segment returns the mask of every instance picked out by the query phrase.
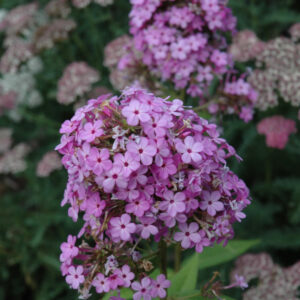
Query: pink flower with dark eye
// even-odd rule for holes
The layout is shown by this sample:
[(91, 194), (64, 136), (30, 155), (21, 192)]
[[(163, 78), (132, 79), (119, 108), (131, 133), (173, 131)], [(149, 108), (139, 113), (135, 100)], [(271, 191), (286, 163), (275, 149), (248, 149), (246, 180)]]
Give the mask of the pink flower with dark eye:
[(116, 269), (113, 274), (110, 276), (109, 276), (108, 280), (110, 287), (111, 290), (116, 290), (119, 286), (123, 286), (124, 282), (124, 281), (120, 276), (119, 278), (117, 271), (116, 273)]
[(137, 225), (137, 231), (140, 232), (142, 238), (144, 239), (148, 239), (150, 236), (151, 235), (156, 235), (158, 232), (158, 230), (156, 226), (152, 225), (155, 221), (155, 219), (154, 218), (146, 217), (141, 219), (142, 224)]
[(165, 298), (167, 294), (165, 289), (169, 288), (171, 284), (172, 283), (168, 280), (166, 278), (164, 274), (159, 274), (156, 279), (152, 284), (152, 297), (158, 297), (162, 299), (164, 299)]
[(140, 121), (142, 122), (146, 122), (150, 120), (150, 117), (148, 113), (149, 109), (148, 105), (140, 102), (136, 100), (132, 100), (129, 105), (125, 107), (122, 109), (122, 113), (127, 119), (127, 123), (132, 126), (137, 126)]
[(152, 145), (149, 144), (149, 140), (147, 138), (143, 137), (142, 136), (139, 143), (132, 142), (132, 141), (127, 144), (127, 149), (129, 153), (136, 157), (141, 161), (143, 165), (147, 166), (152, 164), (153, 159), (153, 155), (154, 157), (156, 153), (156, 148)]
[(127, 213), (132, 213), (136, 216), (138, 217), (142, 217), (144, 215), (145, 211), (149, 210), (150, 206), (149, 202), (148, 201), (140, 197), (133, 200), (129, 203), (126, 205), (125, 209)]
[(114, 162), (115, 160), (116, 165), (118, 165), (122, 166), (122, 171), (124, 176), (127, 177), (134, 171), (135, 171), (140, 167), (140, 163), (139, 162), (133, 155), (128, 152), (124, 152), (126, 153), (123, 155), (119, 153), (115, 155)]
[(124, 177), (122, 173), (122, 167), (117, 165), (116, 165), (108, 172), (107, 177), (103, 182), (103, 187), (105, 192), (109, 192), (113, 191), (114, 187), (116, 186), (120, 188), (126, 188), (127, 186), (127, 182)]
[(201, 238), (198, 232), (199, 228), (198, 224), (194, 222), (189, 225), (188, 225), (185, 223), (179, 225), (179, 230), (180, 228), (181, 232), (176, 232), (174, 236), (174, 240), (179, 242), (180, 240), (181, 242), (181, 246), (186, 249), (191, 247), (190, 246), (194, 243), (196, 244), (197, 243), (201, 240)]
[(93, 141), (98, 137), (104, 134), (104, 132), (102, 128), (101, 128), (103, 123), (102, 122), (101, 120), (97, 120), (97, 121), (93, 123), (89, 122), (84, 125), (84, 128), (81, 134), (82, 141), (83, 140), (84, 140), (88, 142), (92, 142)]
[(174, 175), (177, 171), (177, 168), (172, 159), (166, 159), (162, 164), (160, 167), (155, 167), (154, 169), (158, 174), (161, 179), (167, 179), (170, 175)]
[(169, 123), (171, 122), (170, 121), (166, 115), (161, 116), (157, 115), (155, 115), (152, 120), (148, 122), (145, 124), (145, 128), (144, 130), (147, 135), (153, 137), (161, 137), (165, 136), (166, 132), (166, 128), (168, 128), (174, 124)]
[(163, 199), (165, 199), (165, 201), (161, 202), (159, 208), (166, 211), (171, 217), (175, 217), (177, 213), (180, 213), (184, 211), (185, 209), (185, 204), (184, 202), (185, 198), (185, 194), (181, 192), (179, 192), (175, 194), (172, 191), (166, 190), (163, 195)]
[(127, 265), (125, 265), (121, 268), (123, 269), (116, 269), (115, 274), (117, 274), (123, 281), (123, 286), (126, 287), (130, 287), (131, 283), (131, 282), (134, 278), (135, 277), (134, 273), (132, 273), (129, 266)]
[(75, 245), (76, 241), (76, 237), (71, 235), (69, 235), (68, 238), (67, 242), (62, 243), (62, 244), (60, 247), (62, 253), (60, 256), (60, 261), (63, 262), (68, 261), (69, 259), (77, 256), (79, 252), (79, 250)]
[(102, 273), (98, 273), (96, 277), (93, 281), (92, 285), (96, 288), (97, 293), (101, 294), (102, 293), (106, 293), (110, 291), (110, 284), (108, 280)]
[(130, 223), (131, 219), (129, 215), (128, 214), (124, 214), (120, 217), (113, 217), (110, 221), (111, 228), (110, 232), (114, 238), (119, 238), (124, 241), (126, 241), (130, 240), (131, 236), (131, 234), (135, 232), (136, 230), (136, 226), (134, 223)]
[(141, 283), (137, 282), (136, 281), (132, 283), (131, 287), (134, 291), (138, 291), (133, 295), (133, 300), (139, 300), (143, 298), (145, 300), (150, 300), (152, 299), (151, 294), (151, 290), (152, 288), (151, 283), (151, 279), (147, 277), (144, 277), (141, 281)]
[(202, 210), (207, 210), (208, 214), (212, 216), (215, 216), (217, 212), (224, 210), (224, 206), (222, 202), (217, 200), (220, 200), (221, 196), (219, 192), (217, 191), (215, 191), (211, 193), (207, 191), (205, 191), (202, 193), (203, 199), (199, 205)]
[(108, 149), (101, 149), (100, 151), (96, 148), (92, 148), (89, 153), (87, 160), (89, 167), (95, 174), (99, 176), (104, 172), (102, 171), (107, 171), (111, 169), (112, 167), (112, 163), (110, 159), (110, 154)]
[(73, 266), (69, 267), (68, 272), (69, 275), (66, 276), (66, 282), (74, 289), (78, 289), (80, 284), (82, 284), (84, 281), (85, 280), (83, 274), (83, 268), (81, 265), (77, 267), (77, 268)]
[(187, 136), (184, 141), (184, 145), (180, 140), (176, 144), (176, 150), (180, 153), (182, 154), (182, 161), (185, 163), (189, 163), (194, 162), (196, 163), (202, 160), (202, 156), (199, 152), (203, 152), (203, 147), (202, 143), (198, 142), (195, 142), (193, 137), (189, 136)]

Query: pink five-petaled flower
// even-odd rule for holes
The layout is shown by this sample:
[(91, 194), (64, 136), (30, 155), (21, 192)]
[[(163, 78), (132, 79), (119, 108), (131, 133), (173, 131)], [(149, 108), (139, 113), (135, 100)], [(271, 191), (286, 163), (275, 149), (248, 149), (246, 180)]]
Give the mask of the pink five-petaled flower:
[(166, 210), (169, 216), (170, 215), (171, 217), (175, 217), (177, 213), (179, 213), (184, 212), (185, 208), (185, 204), (184, 202), (185, 198), (185, 194), (181, 192), (179, 192), (174, 195), (175, 194), (171, 191), (168, 190), (164, 192), (163, 197), (166, 200), (162, 202), (161, 201), (159, 208), (163, 210)]
[(130, 223), (131, 219), (129, 215), (128, 214), (124, 214), (120, 217), (114, 217), (110, 220), (111, 230), (112, 237), (116, 238), (120, 238), (121, 240), (126, 241), (130, 240), (131, 236), (136, 230), (136, 226), (134, 223)]
[(148, 277), (144, 277), (141, 281), (141, 283), (134, 281), (131, 286), (133, 290), (137, 291), (133, 296), (133, 300), (139, 300), (143, 297), (144, 300), (150, 300), (152, 299), (151, 294), (151, 279)]
[(109, 292), (110, 288), (110, 284), (108, 280), (102, 273), (98, 273), (96, 277), (93, 281), (92, 285), (96, 288), (97, 293), (101, 293), (105, 292), (105, 293)]
[(126, 188), (127, 186), (127, 182), (123, 176), (122, 171), (122, 167), (118, 165), (115, 165), (108, 173), (107, 178), (103, 182), (104, 191), (107, 192), (111, 192), (114, 188), (116, 186), (120, 188)]
[(115, 155), (114, 162), (118, 165), (122, 166), (123, 175), (126, 177), (128, 177), (132, 172), (137, 170), (140, 166), (140, 165), (139, 161), (136, 160), (133, 155), (126, 151), (124, 155), (119, 153)]
[(153, 281), (152, 288), (152, 297), (158, 297), (162, 299), (166, 297), (166, 293), (165, 289), (169, 288), (171, 284), (171, 282), (170, 281), (166, 279), (165, 275), (161, 274), (160, 275), (159, 274), (154, 282)]
[(174, 240), (179, 242), (180, 241), (181, 241), (181, 245), (184, 249), (191, 248), (189, 247), (193, 244), (191, 243), (198, 243), (201, 239), (201, 238), (198, 232), (199, 228), (198, 224), (194, 222), (189, 225), (189, 226), (185, 223), (179, 225), (179, 230), (180, 228), (181, 232), (176, 232), (174, 236)]
[(111, 169), (112, 167), (112, 163), (110, 159), (108, 158), (110, 157), (109, 150), (104, 148), (100, 152), (97, 148), (93, 147), (90, 151), (87, 160), (89, 166), (96, 175), (101, 175), (104, 170), (107, 171)]
[(98, 120), (94, 123), (89, 122), (84, 125), (84, 128), (81, 135), (82, 140), (84, 140), (88, 142), (92, 142), (93, 141), (98, 137), (102, 135), (103, 135), (104, 132), (102, 128), (101, 127), (103, 123), (101, 120)]
[(139, 121), (144, 122), (150, 121), (150, 117), (148, 113), (149, 109), (149, 106), (136, 100), (132, 100), (129, 105), (125, 107), (122, 109), (122, 113), (127, 119), (127, 123), (132, 126), (134, 126), (138, 125)]
[(131, 283), (131, 282), (134, 278), (135, 277), (134, 273), (132, 273), (129, 266), (127, 265), (125, 265), (121, 268), (123, 269), (118, 269), (114, 272), (123, 280), (123, 286), (126, 287), (130, 287)]
[(62, 245), (60, 247), (62, 252), (60, 256), (60, 261), (63, 262), (67, 261), (69, 259), (74, 257), (78, 255), (79, 250), (78, 249), (75, 245), (76, 241), (76, 237), (71, 235), (69, 235), (67, 241), (67, 242), (62, 243)]
[(145, 217), (139, 221), (143, 222), (137, 226), (137, 230), (141, 233), (141, 237), (144, 239), (148, 239), (152, 233), (153, 236), (154, 234), (155, 236), (158, 232), (158, 230), (156, 226), (152, 225), (155, 221), (155, 219), (150, 217)]
[(68, 269), (68, 274), (70, 275), (67, 275), (66, 280), (67, 283), (70, 284), (73, 289), (78, 289), (79, 285), (83, 283), (85, 279), (84, 280), (83, 272), (83, 268), (81, 265), (76, 268), (74, 266), (70, 266)]
[(157, 151), (155, 147), (155, 146), (149, 144), (149, 140), (147, 138), (143, 137), (141, 137), (139, 142), (138, 144), (132, 141), (127, 144), (127, 149), (132, 155), (136, 157), (141, 161), (143, 165), (148, 166), (152, 164), (153, 158), (155, 155)]
[(145, 211), (147, 211), (150, 207), (150, 206), (149, 202), (144, 199), (140, 197), (135, 199), (134, 199), (129, 203), (127, 204), (125, 208), (126, 212), (131, 213), (138, 217), (142, 217), (143, 216)]
[(198, 153), (202, 151), (203, 151), (203, 147), (202, 143), (198, 142), (195, 142), (193, 137), (189, 136), (187, 136), (184, 141), (184, 145), (180, 140), (176, 144), (176, 148), (178, 152), (182, 154), (181, 158), (184, 163), (191, 163), (191, 161), (195, 162), (196, 163), (202, 161), (202, 156)]
[(215, 216), (217, 211), (221, 211), (224, 210), (224, 206), (222, 202), (220, 201), (218, 201), (221, 197), (220, 193), (217, 191), (215, 191), (211, 193), (207, 191), (203, 191), (202, 196), (203, 194), (203, 199), (200, 203), (200, 205), (199, 205), (202, 210), (207, 210), (208, 214), (212, 216)]

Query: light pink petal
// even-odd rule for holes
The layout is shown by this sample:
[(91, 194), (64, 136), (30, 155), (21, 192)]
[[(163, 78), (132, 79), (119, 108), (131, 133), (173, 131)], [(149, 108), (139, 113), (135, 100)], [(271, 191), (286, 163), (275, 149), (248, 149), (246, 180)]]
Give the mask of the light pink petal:
[(143, 164), (143, 165), (147, 166), (151, 165), (153, 160), (152, 157), (148, 156), (149, 155), (142, 154), (141, 156), (141, 160)]
[(191, 155), (187, 153), (184, 153), (182, 156), (182, 161), (187, 164), (191, 162)]

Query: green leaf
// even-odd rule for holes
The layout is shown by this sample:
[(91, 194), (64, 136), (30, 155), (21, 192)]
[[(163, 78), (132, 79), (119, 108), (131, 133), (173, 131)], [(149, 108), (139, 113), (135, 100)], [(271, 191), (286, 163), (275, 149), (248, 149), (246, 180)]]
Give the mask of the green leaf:
[(224, 247), (221, 245), (216, 245), (211, 248), (205, 248), (201, 254), (198, 254), (199, 257), (198, 262), (198, 268), (199, 270), (218, 265), (219, 264), (227, 262), (237, 257), (245, 252), (250, 248), (256, 245), (261, 241), (258, 240), (235, 240), (228, 243), (226, 247)]
[(181, 272), (176, 273), (172, 276), (170, 277), (171, 283), (172, 283), (170, 288), (169, 289), (169, 295), (173, 295), (174, 296), (179, 293), (191, 290), (193, 290), (196, 288), (198, 271), (198, 267), (199, 261), (198, 263), (199, 256), (198, 254), (194, 254), (191, 258), (189, 258), (180, 271)]

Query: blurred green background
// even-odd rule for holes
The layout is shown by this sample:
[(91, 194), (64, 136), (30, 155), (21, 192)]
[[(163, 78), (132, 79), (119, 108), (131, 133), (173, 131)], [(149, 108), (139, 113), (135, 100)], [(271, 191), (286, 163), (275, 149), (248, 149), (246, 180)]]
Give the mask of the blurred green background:
[[(93, 4), (82, 10), (73, 9), (71, 15), (79, 25), (71, 34), (69, 40), (43, 52), (44, 71), (38, 74), (38, 87), (44, 98), (44, 104), (38, 108), (24, 110), (22, 123), (14, 123), (5, 117), (0, 117), (0, 126), (14, 128), (14, 140), (21, 142), (26, 141), (35, 147), (27, 158), (28, 166), (25, 172), (12, 176), (0, 176), (0, 228), (0, 299), (32, 299), (36, 300), (65, 299), (77, 299), (76, 292), (69, 289), (59, 271), (59, 247), (69, 234), (76, 234), (81, 224), (73, 223), (67, 215), (67, 208), (60, 208), (67, 177), (65, 170), (57, 171), (44, 179), (36, 177), (35, 171), (37, 163), (45, 152), (52, 150), (59, 141), (59, 128), (62, 121), (72, 116), (72, 109), (58, 104), (56, 100), (57, 83), (66, 65), (74, 61), (84, 61), (101, 72), (101, 85), (111, 88), (108, 77), (108, 71), (103, 65), (103, 52), (105, 45), (116, 37), (128, 32), (128, 15), (130, 8), (128, 1), (116, 0), (113, 6), (103, 7)], [(262, 117), (279, 112), (296, 119), (296, 112), (287, 105), (282, 104), (275, 109), (256, 115), (254, 122), (247, 124), (230, 117), (224, 121), (224, 135), (244, 159), (242, 163), (232, 162), (232, 168), (249, 186), (254, 203), (247, 209), (247, 219), (240, 224), (236, 224), (236, 237), (240, 239), (254, 239), (259, 238), (261, 242), (253, 251), (266, 251), (272, 254), (275, 261), (284, 265), (289, 265), (300, 260), (300, 145), (299, 134), (293, 136), (285, 150), (266, 149), (264, 137), (257, 135), (255, 125)], [(289, 27), (300, 20), (300, 0), (230, 0), (229, 4), (238, 20), (239, 29), (252, 29), (261, 39), (266, 40), (286, 34)], [(31, 2), (19, 0), (0, 0), (0, 9), (10, 9), (18, 5)], [(230, 263), (213, 268), (221, 271), (224, 281), (228, 280)], [(211, 275), (211, 270), (200, 272), (202, 280)], [(48, 1), (37, 1), (44, 6)], [(237, 300), (241, 294), (235, 294)]]

